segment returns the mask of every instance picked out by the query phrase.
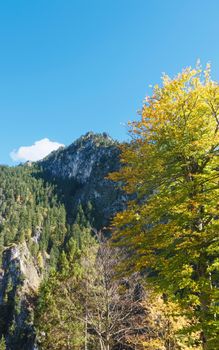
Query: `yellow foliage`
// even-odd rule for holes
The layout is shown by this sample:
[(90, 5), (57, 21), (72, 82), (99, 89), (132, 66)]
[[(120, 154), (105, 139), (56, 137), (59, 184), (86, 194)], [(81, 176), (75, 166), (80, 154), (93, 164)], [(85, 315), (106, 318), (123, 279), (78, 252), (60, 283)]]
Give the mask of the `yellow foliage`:
[(133, 141), (128, 145), (122, 147), (121, 160), (123, 164), (119, 172), (110, 175), (111, 180), (123, 182), (125, 191), (136, 195), (135, 200), (130, 201), (126, 210), (118, 214), (113, 221), (113, 239), (116, 244), (126, 247), (131, 258), (122, 265), (131, 270), (149, 270), (154, 272), (153, 284), (162, 291), (177, 299), (185, 309), (189, 309), (191, 318), (198, 320), (200, 335), (200, 342), (207, 343), (207, 349), (215, 349), (217, 340), (219, 336), (218, 331), (219, 327), (215, 319), (218, 302), (218, 283), (219, 277), (217, 266), (219, 247), (218, 233), (219, 227), (218, 215), (219, 187), (219, 84), (211, 80), (209, 66), (203, 71), (199, 66), (195, 69), (187, 68), (173, 79), (164, 74), (162, 87), (155, 86), (152, 97), (146, 97), (142, 110), (141, 120), (130, 124), (130, 130)]

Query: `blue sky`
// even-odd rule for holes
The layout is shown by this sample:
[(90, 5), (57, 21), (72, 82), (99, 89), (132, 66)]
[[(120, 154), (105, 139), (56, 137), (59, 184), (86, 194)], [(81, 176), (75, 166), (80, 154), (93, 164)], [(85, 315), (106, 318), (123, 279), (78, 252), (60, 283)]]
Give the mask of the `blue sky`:
[(90, 130), (97, 132), (107, 131), (112, 137), (121, 140), (127, 139), (125, 123), (136, 118), (145, 95), (150, 93), (149, 85), (159, 83), (162, 71), (172, 76), (186, 66), (195, 64), (200, 57), (202, 64), (211, 61), (214, 80), (219, 78), (219, 23), (218, 19), (219, 1), (215, 0), (206, 1), (200, 0), (153, 0), (39, 0), (35, 1), (25, 0), (8, 0), (0, 2), (0, 163), (12, 164), (9, 154), (13, 150), (23, 146), (30, 146), (35, 142), (46, 138), (67, 145), (81, 135)]

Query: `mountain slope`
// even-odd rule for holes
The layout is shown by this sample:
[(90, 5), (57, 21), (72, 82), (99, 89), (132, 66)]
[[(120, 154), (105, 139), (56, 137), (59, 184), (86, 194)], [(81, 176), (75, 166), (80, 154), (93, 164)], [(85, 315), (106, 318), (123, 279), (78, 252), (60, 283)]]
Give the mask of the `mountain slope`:
[(124, 207), (126, 198), (122, 192), (111, 181), (106, 178), (107, 174), (119, 168), (119, 145), (105, 134), (99, 134), (87, 133), (68, 147), (54, 152), (42, 161), (36, 164), (28, 164), (13, 168), (1, 167), (0, 176), (0, 253), (2, 261), (0, 272), (0, 335), (5, 337), (8, 350), (30, 350), (34, 349), (33, 313), (39, 284), (44, 278), (51, 266), (55, 267), (59, 255), (71, 235), (71, 226), (80, 215), (91, 225), (98, 228), (108, 225), (112, 216)]

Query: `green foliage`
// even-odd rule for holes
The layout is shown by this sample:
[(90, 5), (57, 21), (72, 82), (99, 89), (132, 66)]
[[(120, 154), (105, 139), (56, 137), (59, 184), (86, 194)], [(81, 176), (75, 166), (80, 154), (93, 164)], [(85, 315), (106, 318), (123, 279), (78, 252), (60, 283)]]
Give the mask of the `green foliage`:
[(173, 318), (167, 317), (167, 309), (162, 299), (151, 295), (147, 292), (147, 297), (145, 298), (143, 286), (139, 284), (140, 279), (138, 274), (122, 279), (116, 277), (116, 267), (119, 261), (121, 252), (117, 249), (112, 249), (106, 239), (98, 237), (98, 243), (91, 235), (88, 229), (80, 227), (81, 239), (79, 243), (76, 237), (70, 239), (65, 251), (61, 253), (58, 264), (58, 270), (52, 270), (49, 277), (41, 286), (35, 318), (35, 324), (37, 331), (37, 340), (40, 349), (75, 349), (104, 350), (122, 348), (141, 350), (145, 349), (152, 350), (156, 349), (181, 350), (180, 343), (173, 333), (174, 327), (180, 328)]
[[(64, 206), (60, 204), (55, 194), (53, 185), (47, 183), (37, 175), (40, 173), (36, 167), (25, 165), (12, 168), (1, 166), (0, 169), (0, 261), (5, 251), (4, 260), (7, 259), (7, 249), (15, 247), (22, 244), (30, 250), (34, 264), (38, 270), (42, 272), (47, 269), (55, 267), (59, 258), (60, 250), (63, 245), (67, 233), (66, 220), (66, 214)], [(21, 304), (22, 288), (24, 282), (22, 275), (20, 275), (20, 268), (15, 261), (13, 271), (6, 271), (4, 279), (4, 283), (1, 287), (1, 293), (3, 293), (3, 301), (0, 306), (0, 334), (5, 333), (9, 340), (10, 346), (14, 349), (28, 348), (33, 341), (34, 336), (34, 332), (31, 319), (32, 313), (25, 309), (24, 303)], [(17, 321), (19, 318), (23, 321), (19, 325)], [(30, 300), (34, 296), (28, 295)]]
[(58, 264), (58, 269), (52, 271), (47, 281), (44, 282), (41, 288), (36, 315), (35, 323), (37, 328), (37, 335), (39, 346), (43, 349), (82, 349), (85, 341), (84, 336), (84, 308), (85, 306), (83, 297), (85, 268), (82, 266), (81, 259), (86, 255), (89, 246), (90, 259), (96, 245), (95, 240), (92, 238), (88, 229), (80, 229), (80, 243), (78, 240), (78, 236), (70, 238), (66, 248), (66, 252), (62, 251)]
[[(66, 233), (66, 215), (64, 206), (59, 204), (52, 186), (37, 177), (38, 169), (27, 166), (21, 166), (14, 168), (0, 166), (0, 171), (0, 255), (2, 251), (13, 243), (22, 243), (24, 240), (35, 254), (40, 250), (49, 253), (53, 250), (56, 251), (53, 255), (57, 255), (57, 248), (63, 244)], [(55, 256), (54, 260), (57, 260), (57, 256)]]
[(2, 337), (0, 340), (0, 350), (6, 350), (6, 346), (4, 338)]

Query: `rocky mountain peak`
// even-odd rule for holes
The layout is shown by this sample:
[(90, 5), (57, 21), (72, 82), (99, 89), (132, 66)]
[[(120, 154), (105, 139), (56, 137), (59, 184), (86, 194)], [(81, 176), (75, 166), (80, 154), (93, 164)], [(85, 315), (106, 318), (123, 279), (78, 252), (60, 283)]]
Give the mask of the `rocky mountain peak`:
[(117, 143), (116, 142), (116, 141), (111, 138), (106, 132), (100, 133), (95, 133), (91, 131), (90, 131), (83, 135), (75, 141), (73, 143), (70, 147), (74, 145), (79, 146), (79, 145), (92, 144), (98, 146), (104, 146), (102, 145), (109, 146)]
[(111, 138), (107, 133), (97, 134), (89, 132), (82, 136), (66, 148), (62, 148), (52, 153), (40, 163), (46, 171), (47, 171), (53, 176), (60, 178), (72, 178), (82, 184), (88, 182), (90, 178), (97, 170), (101, 171), (101, 175), (105, 175), (111, 170), (109, 163), (113, 157), (118, 166), (118, 143)]
[(56, 151), (40, 162), (43, 172), (47, 174), (48, 178), (55, 180), (67, 182), (68, 190), (72, 188), (70, 197), (71, 207), (76, 209), (79, 203), (86, 205), (90, 201), (101, 218), (101, 224), (106, 224), (116, 211), (123, 209), (123, 205), (126, 200), (121, 192), (116, 187), (114, 183), (107, 179), (107, 175), (111, 172), (118, 170), (120, 166), (119, 156), (120, 152), (119, 147), (119, 143), (111, 138), (107, 133), (97, 134), (90, 131), (78, 139), (69, 146)]

